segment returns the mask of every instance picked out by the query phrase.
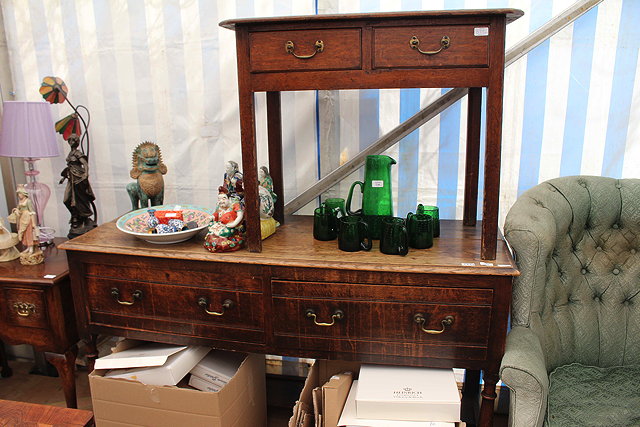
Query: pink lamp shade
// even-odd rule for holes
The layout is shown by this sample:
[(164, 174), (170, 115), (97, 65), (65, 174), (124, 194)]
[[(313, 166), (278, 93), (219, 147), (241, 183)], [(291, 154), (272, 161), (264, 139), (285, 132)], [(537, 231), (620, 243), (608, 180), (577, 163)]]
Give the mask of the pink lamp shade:
[(33, 158), (55, 157), (61, 154), (57, 143), (55, 130), (49, 103), (43, 102), (4, 101), (3, 109), (2, 127), (0, 131), (0, 156), (12, 157)]

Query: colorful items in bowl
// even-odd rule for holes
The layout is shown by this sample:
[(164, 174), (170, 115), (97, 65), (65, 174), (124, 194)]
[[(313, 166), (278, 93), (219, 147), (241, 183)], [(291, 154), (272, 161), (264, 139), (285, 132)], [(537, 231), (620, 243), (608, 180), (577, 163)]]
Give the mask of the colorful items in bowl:
[[(128, 213), (119, 218), (116, 223), (117, 228), (126, 233), (151, 243), (158, 244), (166, 244), (182, 242), (192, 237), (208, 225), (213, 214), (213, 210), (199, 206), (189, 205), (167, 204), (140, 209)], [(158, 212), (169, 211), (181, 212), (182, 219), (169, 219), (166, 224), (155, 223), (154, 228), (162, 225), (164, 232), (158, 233), (153, 233), (149, 226), (149, 210), (154, 210), (151, 216), (156, 216)], [(180, 229), (183, 231), (171, 231)], [(179, 226), (181, 222), (182, 227)]]

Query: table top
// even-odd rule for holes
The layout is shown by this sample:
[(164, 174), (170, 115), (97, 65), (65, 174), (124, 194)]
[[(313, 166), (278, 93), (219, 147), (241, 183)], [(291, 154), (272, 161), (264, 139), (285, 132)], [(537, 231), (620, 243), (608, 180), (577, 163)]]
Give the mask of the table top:
[(461, 220), (441, 220), (441, 237), (434, 239), (434, 246), (429, 249), (410, 249), (407, 256), (386, 255), (379, 252), (379, 241), (374, 240), (372, 251), (344, 252), (338, 249), (336, 241), (316, 241), (312, 235), (312, 216), (294, 215), (286, 218), (286, 224), (279, 227), (275, 234), (263, 241), (263, 250), (259, 253), (250, 252), (246, 249), (230, 253), (209, 253), (203, 246), (204, 232), (185, 242), (168, 245), (159, 245), (148, 243), (118, 230), (114, 222), (106, 223), (84, 235), (64, 243), (61, 248), (65, 250), (203, 261), (211, 261), (278, 266), (327, 268), (417, 273), (468, 274), (480, 275), (515, 276), (519, 273), (504, 241), (499, 239), (496, 260), (485, 262), (480, 259), (481, 222), (476, 226), (463, 226)]
[(48, 285), (52, 285), (62, 280), (68, 276), (68, 269), (66, 253), (57, 246), (67, 240), (66, 238), (54, 238), (54, 244), (43, 249), (45, 257), (44, 263), (33, 265), (22, 265), (18, 259), (7, 262), (0, 262), (0, 283), (36, 283)]
[(380, 20), (388, 19), (446, 17), (463, 17), (476, 16), (505, 15), (509, 23), (521, 17), (525, 13), (521, 10), (517, 9), (506, 9), (476, 9), (454, 10), (417, 11), (395, 12), (367, 13), (329, 14), (277, 17), (243, 18), (226, 20), (219, 23), (220, 26), (233, 30), (236, 26), (243, 25), (278, 23), (311, 22), (348, 21), (373, 19)]
[(85, 426), (90, 425), (93, 418), (92, 411), (64, 408), (48, 405), (37, 404), (4, 400), (0, 400), (0, 425), (5, 426), (29, 425), (43, 427), (52, 426)]

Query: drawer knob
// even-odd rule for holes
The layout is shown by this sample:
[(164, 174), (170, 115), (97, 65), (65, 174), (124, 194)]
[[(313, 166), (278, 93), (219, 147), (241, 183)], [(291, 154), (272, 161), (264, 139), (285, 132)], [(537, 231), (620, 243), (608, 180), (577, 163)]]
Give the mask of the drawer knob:
[(225, 299), (222, 304), (222, 311), (218, 312), (208, 310), (209, 303), (208, 299), (204, 297), (200, 297), (198, 300), (198, 305), (203, 308), (206, 313), (210, 315), (219, 316), (223, 315), (227, 309), (231, 309), (234, 305), (233, 301), (229, 299)]
[(315, 325), (322, 326), (333, 326), (337, 320), (342, 320), (344, 317), (344, 313), (341, 309), (336, 309), (331, 317), (331, 323), (319, 322), (317, 320), (317, 316), (314, 309), (307, 309), (305, 312), (306, 317), (312, 318)]
[(17, 310), (16, 311), (19, 316), (26, 317), (30, 316), (33, 313), (35, 313), (35, 305), (31, 303), (19, 302), (17, 302), (13, 304), (13, 308)]
[(422, 331), (428, 334), (439, 334), (444, 333), (447, 326), (451, 326), (454, 322), (454, 317), (450, 315), (446, 316), (441, 322), (442, 326), (442, 329), (438, 330), (425, 329), (424, 325), (426, 321), (426, 319), (423, 313), (416, 313), (414, 316), (414, 320), (420, 327)]
[(410, 39), (409, 44), (412, 49), (416, 50), (420, 53), (426, 55), (434, 55), (440, 52), (444, 49), (449, 48), (451, 42), (449, 37), (445, 35), (440, 41), (440, 48), (436, 50), (432, 51), (424, 51), (419, 48), (420, 40), (415, 35)]
[(324, 48), (324, 44), (322, 40), (317, 40), (314, 45), (315, 50), (312, 54), (308, 55), (299, 55), (294, 52), (295, 48), (293, 41), (287, 41), (285, 44), (285, 48), (286, 52), (291, 54), (297, 58), (302, 59), (309, 59), (313, 57), (318, 53), (323, 52)]
[(118, 289), (116, 288), (112, 288), (111, 290), (111, 294), (116, 300), (119, 304), (129, 306), (133, 305), (136, 301), (141, 300), (143, 296), (143, 294), (141, 290), (136, 290), (132, 293), (133, 301), (121, 301), (119, 298), (120, 293)]

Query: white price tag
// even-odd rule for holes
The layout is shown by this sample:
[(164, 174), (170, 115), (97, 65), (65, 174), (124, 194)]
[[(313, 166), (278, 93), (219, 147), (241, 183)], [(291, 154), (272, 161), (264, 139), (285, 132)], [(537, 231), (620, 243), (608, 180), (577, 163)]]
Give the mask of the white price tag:
[(384, 186), (384, 181), (382, 180), (372, 180), (372, 187), (375, 188), (383, 188)]
[(462, 266), (475, 266), (475, 263), (461, 263)]
[(474, 36), (488, 36), (489, 34), (489, 28), (487, 27), (477, 27), (475, 28), (474, 29)]
[(43, 278), (48, 279), (52, 279), (56, 277), (56, 275), (52, 274), (46, 274), (48, 275), (44, 275)]

